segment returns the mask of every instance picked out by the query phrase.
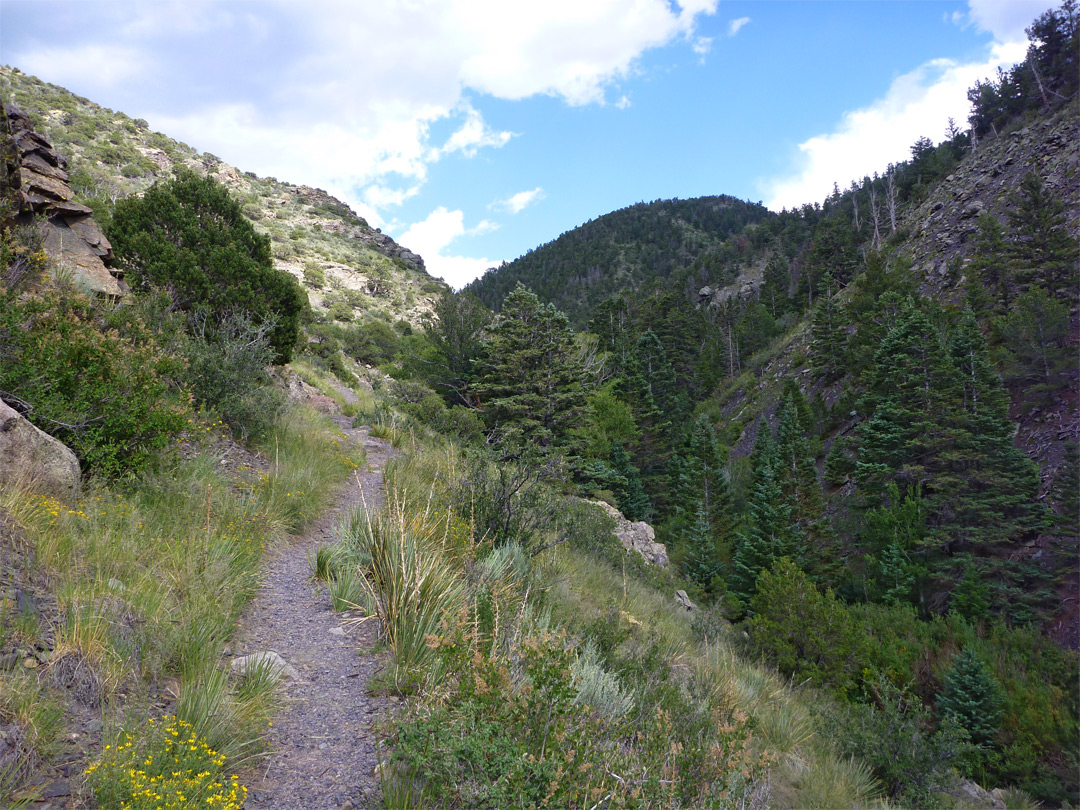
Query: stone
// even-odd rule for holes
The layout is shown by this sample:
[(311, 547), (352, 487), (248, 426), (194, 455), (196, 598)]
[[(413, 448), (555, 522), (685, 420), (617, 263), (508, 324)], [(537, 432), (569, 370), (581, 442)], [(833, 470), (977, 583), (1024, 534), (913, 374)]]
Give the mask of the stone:
[(995, 810), (1006, 810), (1006, 803), (973, 781), (960, 779), (946, 791), (951, 796), (969, 805)]
[(986, 205), (981, 200), (975, 200), (965, 206), (960, 215), (960, 219), (965, 219), (975, 217), (982, 213)]
[(676, 591), (674, 598), (676, 602), (689, 612), (692, 612), (698, 609), (697, 605), (691, 601), (685, 591), (680, 589)]
[(277, 653), (273, 651), (263, 651), (236, 658), (232, 661), (231, 668), (234, 674), (243, 675), (251, 668), (262, 666), (268, 666), (273, 674), (281, 679), (298, 680), (300, 674)]
[(70, 502), (78, 495), (81, 483), (81, 475), (77, 458), (71, 450), (56, 439), (40, 430), (4, 402), (0, 401), (0, 484), (24, 486), (32, 490)]
[(669, 565), (669, 558), (664, 545), (655, 541), (655, 532), (649, 524), (643, 521), (628, 521), (619, 510), (603, 501), (586, 501), (599, 507), (615, 520), (614, 534), (628, 551), (637, 551), (648, 563), (663, 567)]
[(329, 632), (331, 635), (338, 636), (345, 636), (347, 631), (342, 627), (338, 626), (330, 629)]

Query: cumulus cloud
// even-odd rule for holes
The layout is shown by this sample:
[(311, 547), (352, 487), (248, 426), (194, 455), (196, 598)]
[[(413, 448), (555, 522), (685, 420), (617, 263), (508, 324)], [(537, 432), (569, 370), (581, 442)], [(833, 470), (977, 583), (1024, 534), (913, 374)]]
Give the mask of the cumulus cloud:
[(504, 200), (499, 200), (491, 204), (489, 207), (494, 209), (507, 211), (512, 214), (516, 214), (535, 202), (543, 199), (545, 195), (542, 187), (537, 187), (533, 189), (519, 192)]
[[(430, 164), (452, 154), (468, 158), (506, 144), (514, 134), (492, 128), (468, 101), (470, 93), (512, 100), (547, 94), (572, 105), (603, 103), (611, 85), (634, 72), (637, 61), (647, 50), (680, 41), (700, 49), (695, 30), (702, 16), (715, 13), (718, 0), (550, 0), (544, 3), (515, 4), (497, 0), (429, 0), (356, 4), (345, 0), (270, 0), (260, 3), (113, 0), (107, 4), (54, 0), (50, 39), (21, 43), (19, 53), (8, 52), (23, 69), (72, 87), (87, 88), (87, 75), (99, 85), (128, 83), (131, 98), (155, 98), (154, 109), (128, 107), (123, 96), (105, 96), (106, 102), (151, 121), (154, 127), (259, 173), (318, 186), (343, 197), (378, 225), (386, 208), (401, 204), (426, 182)], [(452, 133), (441, 144), (431, 136), (436, 126)], [(96, 45), (72, 45), (77, 36)]]
[(1037, 17), (1047, 10), (1059, 6), (1058, 0), (969, 0), (968, 19), (981, 30), (991, 33), (998, 43), (1011, 43), (1025, 40), (1025, 28)]
[(729, 36), (733, 37), (747, 24), (752, 21), (750, 17), (742, 17), (737, 19), (731, 20), (728, 24), (727, 32)]
[(862, 108), (845, 113), (832, 131), (813, 137), (798, 145), (799, 153), (794, 170), (764, 181), (760, 185), (766, 204), (774, 210), (825, 200), (835, 183), (844, 189), (850, 182), (884, 169), (888, 163), (910, 159), (910, 146), (920, 137), (928, 137), (937, 142), (943, 139), (947, 121), (951, 116), (961, 127), (965, 124), (970, 105), (965, 93), (976, 81), (993, 75), (999, 66), (1008, 66), (1022, 59), (1027, 47), (1022, 24), (1017, 37), (1011, 6), (1018, 5), (1024, 9), (1022, 15), (1028, 24), (1046, 2), (1021, 2), (1013, 4), (1010, 0), (971, 0), (971, 16), (1002, 39), (993, 44), (986, 59), (977, 62), (961, 63), (945, 59), (933, 60), (895, 79), (883, 97)]
[(424, 220), (414, 224), (397, 239), (398, 243), (422, 256), (429, 273), (434, 276), (441, 277), (455, 289), (459, 289), (498, 262), (485, 258), (474, 258), (446, 253), (448, 246), (457, 238), (478, 233), (497, 226), (485, 220), (473, 229), (466, 229), (464, 225), (464, 213), (459, 210), (450, 210), (440, 205)]
[(25, 72), (35, 75), (53, 75), (60, 81), (89, 77), (99, 90), (108, 88), (142, 75), (153, 67), (154, 61), (152, 56), (135, 47), (111, 47), (100, 44), (85, 44), (77, 46), (36, 46), (16, 55), (12, 62)]

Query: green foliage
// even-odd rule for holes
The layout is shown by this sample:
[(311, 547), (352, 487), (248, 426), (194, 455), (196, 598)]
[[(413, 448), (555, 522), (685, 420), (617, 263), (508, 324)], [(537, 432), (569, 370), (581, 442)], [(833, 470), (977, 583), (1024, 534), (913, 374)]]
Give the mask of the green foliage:
[(269, 339), (279, 362), (288, 362), (299, 334), (299, 318), (306, 305), (304, 293), (291, 275), (273, 268), (268, 238), (259, 235), (243, 215), (240, 204), (215, 180), (184, 171), (174, 181), (156, 184), (140, 198), (132, 197), (117, 202), (108, 234), (114, 248), (117, 263), (127, 271), (129, 280), (138, 288), (153, 285), (170, 290), (179, 308), (190, 311), (203, 306), (218, 315), (234, 310), (244, 310), (257, 319), (274, 320)]
[(597, 305), (623, 288), (639, 289), (652, 279), (667, 280), (681, 269), (692, 267), (696, 260), (710, 265), (739, 252), (738, 246), (725, 251), (724, 240), (751, 223), (759, 222), (771, 216), (764, 206), (725, 196), (716, 196), (685, 200), (662, 200), (637, 204), (596, 218), (471, 283), (466, 289), (494, 310), (519, 282), (534, 290), (542, 302), (550, 303), (568, 315), (575, 328), (584, 327)]
[(482, 403), (482, 415), (489, 428), (503, 431), (510, 443), (524, 443), (548, 450), (567, 447), (571, 439), (571, 430), (578, 424), (585, 401), (585, 372), (574, 351), (573, 335), (565, 316), (550, 305), (541, 305), (534, 294), (519, 285), (506, 297), (500, 317), (488, 328), (484, 342), (485, 357), (479, 378), (473, 389)]
[(1069, 317), (1068, 306), (1060, 300), (1050, 297), (1041, 287), (1034, 287), (1018, 297), (1007, 315), (997, 318), (993, 323), (1006, 351), (1005, 360), (1006, 378), (1012, 386), (1023, 386), (1036, 395), (1042, 394), (1044, 398), (1053, 394), (1060, 385), (1063, 376), (1072, 369), (1074, 359), (1068, 345), (1069, 335)]
[(952, 719), (967, 731), (972, 741), (979, 745), (987, 745), (991, 743), (999, 729), (1002, 716), (1002, 698), (999, 685), (995, 682), (985, 664), (969, 648), (958, 654), (944, 677), (943, 688), (937, 700), (937, 706), (943, 717)]
[(875, 697), (873, 704), (851, 704), (835, 718), (834, 737), (843, 756), (857, 756), (871, 766), (889, 796), (905, 807), (922, 808), (936, 806), (934, 793), (947, 787), (953, 779), (952, 767), (972, 750), (965, 731), (954, 723), (945, 722), (935, 731), (927, 711), (916, 697), (883, 679), (872, 690)]
[(268, 322), (257, 324), (242, 310), (214, 321), (206, 311), (198, 310), (190, 315), (189, 326), (192, 335), (185, 352), (188, 367), (182, 377), (197, 403), (219, 414), (240, 440), (260, 440), (267, 436), (285, 408), (285, 397), (274, 385), (266, 368), (274, 361), (274, 351), (268, 342), (272, 324)]
[(190, 421), (191, 413), (187, 399), (170, 388), (167, 380), (183, 372), (183, 361), (159, 349), (153, 332), (140, 321), (127, 321), (122, 311), (110, 310), (83, 296), (46, 291), (17, 299), (10, 295), (0, 296), (0, 340), (5, 357), (0, 366), (0, 389), (25, 403), (32, 423), (70, 445), (86, 468), (105, 475), (139, 471)]
[(640, 475), (622, 445), (617, 441), (612, 444), (610, 459), (611, 468), (617, 478), (615, 488), (619, 509), (629, 521), (648, 521), (651, 516), (651, 504), (642, 484)]
[(845, 693), (855, 688), (860, 661), (865, 657), (863, 637), (857, 624), (844, 605), (837, 600), (831, 590), (821, 593), (807, 576), (789, 559), (781, 558), (770, 569), (761, 573), (752, 605), (753, 614), (747, 623), (747, 629), (756, 648), (782, 672)]

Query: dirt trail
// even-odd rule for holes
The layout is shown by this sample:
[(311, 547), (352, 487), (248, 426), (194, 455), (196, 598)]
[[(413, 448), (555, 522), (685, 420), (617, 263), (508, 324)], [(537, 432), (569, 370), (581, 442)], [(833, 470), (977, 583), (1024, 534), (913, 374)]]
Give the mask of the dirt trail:
[(376, 806), (378, 787), (374, 726), (387, 712), (387, 699), (368, 695), (368, 682), (382, 664), (373, 653), (376, 629), (373, 621), (348, 628), (341, 613), (331, 611), (326, 589), (312, 583), (309, 556), (318, 544), (333, 542), (335, 525), (357, 504), (372, 507), (382, 503), (382, 468), (394, 452), (387, 442), (369, 436), (366, 428), (351, 429), (347, 418), (335, 418), (349, 440), (365, 446), (368, 464), (341, 491), (335, 504), (305, 536), (283, 547), (268, 559), (262, 586), (240, 623), (234, 651), (238, 656), (261, 651), (276, 651), (298, 672), (298, 678), (281, 682), (282, 704), (270, 730), (270, 754), (257, 779), (250, 780), (247, 807), (256, 810), (349, 810)]

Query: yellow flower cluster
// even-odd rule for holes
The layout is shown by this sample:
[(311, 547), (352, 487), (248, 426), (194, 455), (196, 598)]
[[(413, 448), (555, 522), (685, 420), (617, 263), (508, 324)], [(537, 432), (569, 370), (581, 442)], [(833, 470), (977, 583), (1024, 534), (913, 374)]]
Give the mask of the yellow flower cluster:
[(86, 771), (99, 804), (124, 810), (173, 810), (177, 808), (214, 808), (218, 810), (241, 810), (246, 800), (247, 790), (236, 775), (226, 778), (220, 773), (226, 759), (197, 736), (189, 723), (172, 716), (165, 716), (158, 722), (151, 718), (146, 733), (136, 742), (129, 733), (116, 746), (106, 745), (100, 760), (90, 765)]

